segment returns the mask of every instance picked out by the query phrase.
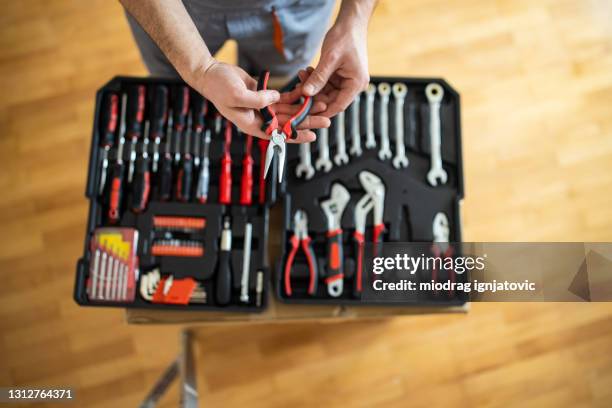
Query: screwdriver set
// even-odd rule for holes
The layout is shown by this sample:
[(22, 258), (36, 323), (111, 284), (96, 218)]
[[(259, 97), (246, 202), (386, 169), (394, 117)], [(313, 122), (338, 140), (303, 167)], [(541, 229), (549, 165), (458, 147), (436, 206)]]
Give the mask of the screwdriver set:
[[(79, 304), (147, 308), (194, 308), (209, 310), (261, 311), (265, 306), (269, 270), (266, 266), (269, 205), (276, 201), (280, 186), (275, 183), (264, 183), (260, 152), (267, 148), (267, 141), (253, 143), (253, 137), (243, 134), (215, 110), (214, 106), (180, 81), (145, 78), (116, 77), (97, 92), (93, 134), (86, 194), (90, 202), (84, 255), (78, 262), (74, 297)], [(131, 246), (111, 238), (121, 235)], [(118, 288), (119, 295), (111, 295)]]
[[(424, 253), (412, 254), (436, 257), (450, 256), (449, 242), (461, 242), (461, 225), (459, 209), (463, 194), (459, 96), (444, 80), (373, 77), (366, 91), (357, 96), (347, 110), (334, 117), (330, 128), (318, 130), (316, 143), (288, 146), (286, 168), (282, 257), (276, 263), (275, 284), (277, 297), (288, 303), (339, 304), (372, 304), (364, 294), (373, 276), (368, 276), (365, 260), (384, 253), (384, 243), (401, 242), (423, 243)], [(422, 305), (461, 304), (465, 301), (462, 292), (420, 294), (410, 302)], [(419, 281), (464, 281), (468, 274), (456, 274), (452, 271), (421, 272), (414, 277)]]

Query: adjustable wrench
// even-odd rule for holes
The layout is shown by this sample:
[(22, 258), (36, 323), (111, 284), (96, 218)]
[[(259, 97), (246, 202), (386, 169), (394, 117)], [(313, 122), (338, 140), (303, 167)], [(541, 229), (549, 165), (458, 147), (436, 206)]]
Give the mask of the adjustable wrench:
[(360, 130), (360, 94), (357, 94), (351, 106), (351, 133), (352, 137), (351, 142), (351, 146), (349, 152), (352, 155), (357, 157), (362, 155), (361, 139)]
[(350, 199), (350, 194), (344, 185), (337, 182), (332, 185), (330, 198), (320, 203), (322, 209), (326, 217), (327, 221), (328, 252), (326, 282), (329, 296), (338, 297), (343, 294), (343, 257), (342, 242), (343, 244), (341, 222), (343, 213)]
[(374, 102), (376, 91), (376, 87), (374, 84), (370, 83), (367, 88), (366, 93), (366, 136), (365, 147), (369, 149), (376, 147), (376, 143), (374, 129)]
[(334, 157), (334, 163), (338, 166), (343, 164), (347, 164), (349, 160), (346, 150), (345, 133), (345, 115), (343, 110), (336, 117), (336, 127), (335, 131), (336, 137), (336, 154)]
[(409, 162), (405, 152), (404, 135), (404, 102), (407, 92), (407, 86), (403, 83), (395, 83), (392, 88), (395, 102), (395, 149), (396, 153), (392, 162), (393, 166), (397, 169), (408, 166)]
[(388, 110), (389, 96), (391, 92), (391, 85), (383, 82), (378, 85), (378, 91), (381, 99), (380, 114), (381, 142), (378, 154), (378, 158), (383, 161), (392, 157), (389, 142)]
[(436, 83), (431, 83), (426, 86), (425, 91), (426, 96), (429, 103), (430, 116), (429, 121), (430, 143), (430, 152), (431, 158), (430, 165), (430, 169), (427, 175), (428, 182), (433, 186), (438, 186), (438, 179), (441, 185), (447, 183), (447, 174), (442, 165), (441, 148), (441, 134), (440, 111), (440, 107), (444, 92), (443, 87)]
[(332, 167), (332, 163), (330, 159), (329, 148), (328, 133), (329, 133), (327, 128), (320, 128), (318, 134), (318, 157), (315, 163), (316, 170), (320, 171), (329, 172)]
[(311, 179), (315, 172), (311, 162), (311, 158), (310, 143), (301, 143), (299, 146), (299, 151), (300, 161), (296, 167), (296, 176), (299, 178), (303, 176), (307, 180)]
[(374, 255), (380, 253), (380, 246), (382, 243), (382, 233), (385, 229), (383, 220), (384, 212), (385, 186), (380, 177), (369, 171), (365, 170), (359, 173), (359, 180), (366, 193), (356, 204), (354, 212), (354, 224), (355, 226), (354, 239), (356, 243), (357, 264), (356, 279), (356, 292), (362, 292), (362, 277), (366, 222), (369, 212), (373, 209), (373, 218), (374, 224), (373, 233)]

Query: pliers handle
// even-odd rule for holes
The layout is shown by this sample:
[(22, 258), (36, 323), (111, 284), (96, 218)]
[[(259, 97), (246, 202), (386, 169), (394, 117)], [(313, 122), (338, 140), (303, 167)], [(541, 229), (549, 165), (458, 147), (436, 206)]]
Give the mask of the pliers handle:
[[(282, 132), (287, 139), (297, 139), (297, 131), (296, 127), (307, 117), (312, 107), (313, 101), (311, 96), (304, 96), (300, 109), (282, 126)], [(267, 135), (271, 135), (273, 131), (278, 129), (279, 125), (277, 117), (275, 113), (269, 105), (259, 110), (263, 119), (263, 124), (262, 129)], [(267, 90), (270, 73), (269, 71), (262, 71), (259, 77), (257, 90)]]
[(318, 279), (318, 270), (316, 258), (312, 245), (312, 238), (308, 235), (307, 224), (307, 214), (302, 210), (297, 210), (294, 216), (294, 234), (290, 237), (291, 250), (289, 251), (284, 270), (284, 274), (285, 292), (288, 296), (292, 296), (291, 277), (291, 271), (296, 253), (297, 254), (299, 247), (301, 247), (305, 255), (309, 271), (309, 277), (308, 294), (313, 296), (316, 292)]

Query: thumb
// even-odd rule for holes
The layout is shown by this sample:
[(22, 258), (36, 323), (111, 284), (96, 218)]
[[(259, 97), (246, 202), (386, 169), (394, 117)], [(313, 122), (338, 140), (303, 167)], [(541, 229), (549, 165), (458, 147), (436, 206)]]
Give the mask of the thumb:
[(274, 90), (262, 90), (258, 91), (244, 90), (237, 103), (239, 107), (255, 109), (261, 109), (265, 107), (275, 103), (279, 101), (280, 95), (278, 91)]
[(308, 96), (313, 96), (322, 90), (336, 69), (336, 63), (329, 57), (324, 56), (319, 62), (316, 68), (311, 73), (303, 87), (304, 94)]

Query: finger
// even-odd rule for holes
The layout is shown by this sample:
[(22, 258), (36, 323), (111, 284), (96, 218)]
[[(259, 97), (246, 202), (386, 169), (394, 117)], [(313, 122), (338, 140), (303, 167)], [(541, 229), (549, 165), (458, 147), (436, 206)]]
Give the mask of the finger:
[(280, 95), (278, 91), (274, 90), (267, 90), (255, 91), (244, 89), (234, 95), (235, 107), (257, 109), (261, 109), (279, 101)]
[(245, 71), (242, 71), (241, 76), (242, 74), (242, 78), (245, 83), (245, 84), (249, 90), (256, 91), (257, 89), (257, 81), (252, 77)]
[(297, 86), (297, 87), (290, 91), (281, 93), (280, 96), (279, 103), (284, 104), (292, 104), (299, 99), (302, 95), (302, 91), (301, 86)]
[(255, 114), (254, 109), (242, 108), (231, 108), (226, 112), (221, 113), (232, 122), (243, 132), (257, 137), (269, 139), (269, 137), (261, 129), (263, 122), (260, 116)]
[[(325, 116), (318, 116), (312, 115), (314, 116), (308, 116), (295, 128), (300, 129), (309, 129), (328, 128), (331, 122), (329, 118)], [(278, 115), (279, 123), (283, 126), (291, 117), (287, 115)]]
[(330, 102), (327, 109), (323, 114), (331, 117), (344, 110), (348, 107), (355, 97), (360, 90), (360, 88), (355, 81), (347, 87), (340, 90), (337, 94), (334, 100)]
[(331, 54), (323, 55), (316, 68), (311, 73), (303, 87), (304, 94), (312, 96), (318, 93), (327, 83), (329, 79), (335, 71), (337, 67), (338, 59)]
[(298, 130), (296, 139), (287, 139), (287, 143), (307, 143), (314, 142), (316, 139), (316, 135), (313, 131), (309, 130)]

